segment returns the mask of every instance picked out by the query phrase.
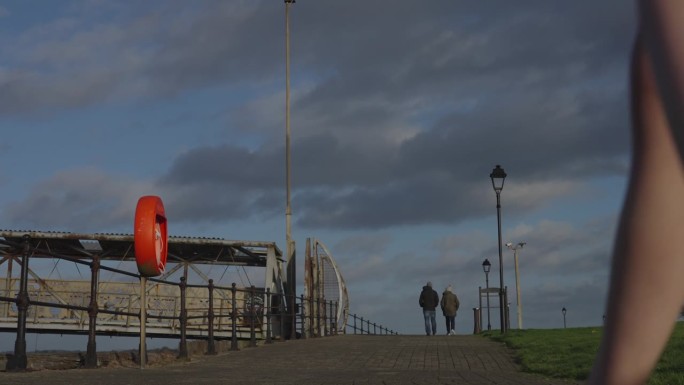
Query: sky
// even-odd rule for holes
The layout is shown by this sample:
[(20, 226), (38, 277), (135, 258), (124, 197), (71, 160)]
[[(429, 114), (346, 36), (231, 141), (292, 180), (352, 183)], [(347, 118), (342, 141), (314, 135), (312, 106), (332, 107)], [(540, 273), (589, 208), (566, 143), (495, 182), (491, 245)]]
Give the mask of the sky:
[[(422, 287), (430, 280), (439, 294), (451, 284), (462, 303), (456, 322), (459, 333), (471, 333), (479, 286), (485, 287), (484, 258), (492, 262), (491, 286), (499, 285), (496, 198), (489, 176), (496, 164), (508, 173), (501, 196), (502, 242), (527, 243), (517, 252), (524, 328), (562, 328), (564, 306), (568, 328), (602, 324), (612, 245), (630, 164), (630, 132), (628, 114), (628, 63), (636, 25), (634, 7), (621, 1), (466, 1), (299, 0), (290, 10), (291, 77), (292, 231), (298, 255), (298, 280), (302, 283), (305, 238), (319, 238), (333, 254), (348, 285), (352, 312), (404, 334), (423, 334), (423, 317), (417, 301)], [(131, 233), (137, 197), (153, 194), (163, 198), (171, 235), (274, 241), (285, 250), (285, 7), (283, 1), (131, 1), (0, 1), (0, 228), (52, 231)], [(504, 283), (511, 292), (511, 327), (517, 327), (513, 251), (503, 248)], [(498, 310), (492, 309), (492, 327), (498, 328)], [(443, 319), (438, 312), (438, 332), (444, 332)]]

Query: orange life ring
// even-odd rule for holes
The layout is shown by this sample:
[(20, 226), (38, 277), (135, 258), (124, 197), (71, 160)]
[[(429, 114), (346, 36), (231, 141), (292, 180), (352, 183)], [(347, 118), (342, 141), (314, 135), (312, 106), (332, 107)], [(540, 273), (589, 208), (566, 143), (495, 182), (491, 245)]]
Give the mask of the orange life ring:
[(140, 274), (147, 277), (158, 276), (164, 272), (168, 254), (167, 245), (168, 241), (167, 224), (163, 203), (160, 197), (156, 196), (144, 196), (139, 199), (136, 209), (134, 228), (134, 246), (137, 266)]

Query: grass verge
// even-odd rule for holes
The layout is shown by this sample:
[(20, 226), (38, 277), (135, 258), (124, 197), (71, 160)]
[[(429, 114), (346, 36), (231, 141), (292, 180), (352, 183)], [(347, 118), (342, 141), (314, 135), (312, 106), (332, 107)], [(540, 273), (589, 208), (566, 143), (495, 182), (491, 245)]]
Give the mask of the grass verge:
[[(511, 330), (506, 335), (502, 335), (495, 331), (482, 333), (487, 337), (504, 343), (515, 351), (516, 359), (525, 372), (541, 374), (548, 377), (575, 380), (587, 380), (589, 373), (598, 349), (602, 332), (602, 327), (591, 327), (587, 328)], [(684, 385), (684, 322), (678, 322), (668, 345), (648, 383), (650, 385)]]

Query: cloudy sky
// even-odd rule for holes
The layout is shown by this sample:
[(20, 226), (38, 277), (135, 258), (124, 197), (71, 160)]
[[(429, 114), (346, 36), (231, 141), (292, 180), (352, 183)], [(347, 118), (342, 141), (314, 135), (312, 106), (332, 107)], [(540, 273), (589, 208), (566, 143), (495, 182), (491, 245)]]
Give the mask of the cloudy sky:
[[(622, 200), (630, 158), (627, 71), (636, 18), (632, 6), (622, 1), (461, 1), (299, 0), (291, 9), (291, 95), (293, 236), (300, 256), (299, 280), (306, 237), (322, 240), (336, 258), (349, 287), (351, 311), (406, 334), (423, 333), (422, 316), (417, 300), (422, 286), (431, 280), (439, 292), (451, 283), (463, 303), (457, 321), (460, 333), (471, 333), (478, 286), (486, 285), (481, 263), (486, 257), (493, 263), (492, 286), (498, 285), (496, 198), (488, 175), (498, 163), (509, 173), (501, 196), (503, 242), (527, 242), (518, 255), (525, 328), (562, 328), (561, 308), (566, 307), (568, 326), (599, 325), (602, 321), (612, 240)], [(164, 198), (171, 234), (274, 241), (285, 250), (285, 46), (283, 1), (133, 1), (75, 0), (0, 2), (0, 228), (87, 232), (131, 232), (135, 203), (140, 195), (155, 194)], [(514, 292), (513, 252), (504, 248), (505, 284)], [(512, 327), (516, 327), (515, 296), (511, 296)], [(492, 310), (492, 325), (498, 328), (498, 313)]]

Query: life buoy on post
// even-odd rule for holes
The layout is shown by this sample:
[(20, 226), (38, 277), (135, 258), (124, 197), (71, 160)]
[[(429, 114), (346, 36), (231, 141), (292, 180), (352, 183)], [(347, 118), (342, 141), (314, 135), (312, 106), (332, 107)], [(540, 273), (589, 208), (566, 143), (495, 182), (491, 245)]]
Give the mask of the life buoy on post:
[(143, 196), (138, 201), (135, 214), (134, 233), (134, 244), (136, 261), (139, 272), (142, 276), (149, 277), (158, 276), (164, 272), (167, 259), (167, 245), (168, 241), (167, 224), (163, 203), (160, 197), (156, 196)]

